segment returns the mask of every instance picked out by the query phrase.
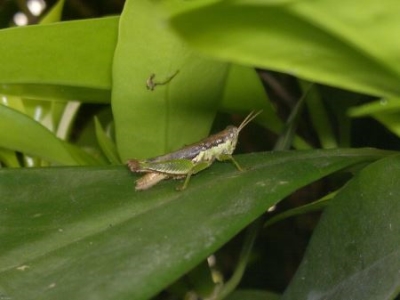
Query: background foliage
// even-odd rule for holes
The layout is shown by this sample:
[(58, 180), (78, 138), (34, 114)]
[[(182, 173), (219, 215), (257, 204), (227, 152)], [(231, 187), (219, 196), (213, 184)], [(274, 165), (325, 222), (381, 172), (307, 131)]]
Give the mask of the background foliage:
[[(398, 40), (400, 6), (393, 0), (373, 4), (359, 0), (340, 4), (332, 0), (304, 1), (149, 1), (49, 1), (47, 10), (41, 16), (32, 16), (24, 1), (6, 1), (0, 7), (0, 27), (12, 27), (0, 30), (0, 265), (0, 298), (23, 299), (207, 299), (394, 299), (399, 293), (399, 222), (396, 215), (399, 191), (396, 179), (399, 175), (398, 140), (399, 77)], [(147, 191), (134, 192), (134, 176), (121, 164), (130, 158), (145, 158), (169, 152), (200, 139), (230, 123), (238, 124), (248, 111), (262, 109), (264, 113), (242, 132), (238, 153), (259, 152), (239, 155), (238, 160), (247, 170), (240, 173), (229, 164), (217, 163), (192, 179), (187, 190), (176, 192), (177, 181), (164, 182)], [(12, 15), (19, 10), (25, 12), (32, 26), (16, 27), (12, 25)], [(149, 82), (160, 83), (169, 79), (169, 83), (149, 89)], [(322, 218), (313, 212), (322, 210)]]

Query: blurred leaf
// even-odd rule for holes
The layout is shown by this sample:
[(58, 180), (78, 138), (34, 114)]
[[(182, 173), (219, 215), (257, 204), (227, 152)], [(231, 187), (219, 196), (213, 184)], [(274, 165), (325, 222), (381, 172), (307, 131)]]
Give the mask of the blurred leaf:
[(115, 145), (111, 139), (106, 135), (102, 127), (100, 122), (96, 116), (95, 119), (95, 130), (97, 141), (104, 154), (112, 164), (120, 164), (121, 162), (118, 156), (118, 153)]
[(302, 215), (312, 212), (323, 210), (325, 207), (329, 205), (330, 201), (336, 194), (336, 192), (333, 192), (326, 195), (320, 199), (308, 204), (293, 208), (285, 211), (276, 215), (269, 219), (265, 222), (264, 227), (268, 227), (273, 225), (276, 223), (291, 217)]
[(326, 209), (315, 231), (303, 261), (293, 280), (282, 299), (336, 299), (368, 300), (373, 299), (393, 299), (398, 295), (400, 288), (400, 254), (399, 250), (400, 238), (400, 219), (398, 215), (400, 208), (400, 187), (397, 180), (400, 176), (400, 156), (389, 157), (368, 166), (352, 179), (337, 195)]
[(335, 129), (335, 133), (337, 137), (338, 146), (341, 148), (346, 148), (351, 147), (352, 144), (353, 121), (347, 114), (348, 109), (360, 103), (361, 102), (365, 101), (366, 96), (358, 94), (348, 91), (338, 89), (331, 87), (318, 85), (318, 89), (322, 96), (325, 105), (330, 113), (330, 119)]
[(370, 116), (377, 113), (395, 113), (400, 111), (400, 99), (398, 98), (392, 98), (388, 99), (382, 99), (365, 104), (350, 108), (347, 113), (352, 117), (361, 117)]
[(56, 125), (56, 130), (55, 132), (56, 136), (64, 140), (67, 140), (71, 133), (74, 129), (73, 125), (78, 112), (81, 106), (81, 102), (75, 101), (69, 101), (65, 103), (57, 102), (51, 102), (51, 116), (53, 121)]
[(335, 0), (303, 1), (258, 1), (237, 0), (233, 1), (222, 1), (179, 13), (171, 13), (170, 24), (178, 34), (195, 49), (222, 60), (274, 70), (290, 74), (312, 81), (370, 94), (389, 96), (400, 96), (400, 88), (398, 81), (400, 74), (400, 62), (397, 55), (400, 43), (397, 37), (400, 26), (400, 7), (397, 0), (385, 0), (379, 3), (356, 0), (341, 6)]
[(27, 98), (54, 100), (77, 100), (92, 102), (101, 102), (106, 103), (110, 101), (111, 78), (111, 67), (116, 43), (119, 18), (115, 17), (66, 22), (44, 25), (37, 25), (0, 30), (0, 64), (2, 68), (0, 75), (0, 94), (21, 96)]
[(148, 191), (134, 192), (134, 178), (125, 167), (79, 167), (20, 169), (0, 169), (0, 218), (2, 222), (0, 234), (0, 294), (7, 297), (22, 299), (148, 299), (196, 266), (273, 205), (299, 188), (336, 171), (355, 164), (365, 163), (387, 156), (390, 152), (371, 149), (351, 150), (302, 151), (250, 154), (237, 157), (239, 163), (248, 169), (239, 173), (231, 164), (217, 163), (208, 170), (194, 176), (187, 190), (180, 192), (175, 191), (176, 181), (163, 182)]
[[(196, 54), (189, 50), (181, 41), (176, 38), (164, 24), (160, 23), (160, 14), (156, 5), (149, 1), (127, 0), (120, 21), (118, 44), (115, 52), (113, 70), (113, 86), (112, 105), (115, 118), (117, 148), (123, 162), (129, 158), (145, 158), (166, 153), (203, 138), (208, 134), (222, 95), (227, 69), (227, 64), (210, 60)], [(152, 80), (155, 84), (169, 80), (165, 85), (156, 85), (153, 91), (145, 86)], [(186, 6), (186, 2), (173, 1), (174, 6)]]
[[(333, 148), (337, 148), (338, 146), (335, 135), (334, 136), (332, 125), (330, 121), (328, 112), (321, 97), (321, 96), (315, 86), (309, 91), (309, 93), (306, 102), (310, 117), (314, 128), (318, 136), (322, 148), (326, 149)], [(303, 87), (304, 86), (308, 85), (308, 83), (303, 83)]]
[(6, 167), (17, 168), (15, 167), (20, 167), (20, 164), (18, 160), (15, 152), (8, 149), (0, 148), (0, 162), (4, 164)]
[(283, 123), (277, 116), (275, 109), (269, 99), (258, 75), (255, 69), (244, 66), (236, 65), (230, 65), (228, 74), (226, 79), (224, 95), (222, 99), (221, 108), (222, 110), (230, 112), (246, 112), (250, 110), (263, 110), (263, 112), (258, 119), (265, 127), (276, 133), (280, 133), (283, 127)]
[[(240, 65), (230, 64), (228, 73), (225, 84), (224, 94), (220, 108), (221, 110), (232, 113), (235, 112), (247, 112), (251, 110), (263, 110), (262, 114), (257, 118), (257, 122), (266, 128), (279, 135), (284, 128), (284, 124), (277, 115), (276, 111), (273, 104), (268, 97), (259, 77), (255, 69)], [(310, 149), (311, 147), (301, 138), (297, 136), (294, 141), (294, 146), (303, 149)]]
[[(73, 121), (78, 110), (79, 106), (76, 102), (64, 102), (52, 101), (46, 113), (49, 117), (44, 122), (40, 122), (45, 126), (55, 132), (56, 136), (65, 140), (69, 134)], [(39, 24), (48, 24), (60, 21), (61, 19), (65, 1), (63, 0), (58, 0), (53, 6), (41, 20)], [(26, 105), (32, 105), (33, 100), (24, 101)], [(45, 106), (45, 101), (41, 101), (41, 106)]]
[(353, 107), (348, 110), (348, 114), (352, 117), (361, 117), (370, 116), (374, 118), (381, 123), (392, 132), (398, 136), (400, 136), (400, 103), (399, 98), (392, 98), (390, 99), (383, 99), (366, 104), (355, 107)]
[(297, 101), (295, 105), (292, 109), (280, 136), (276, 143), (275, 142), (274, 150), (282, 151), (283, 150), (289, 150), (292, 146), (294, 142), (295, 137), (295, 132), (296, 132), (301, 115), (304, 109), (304, 107), (309, 92), (312, 87), (311, 83), (304, 92), (301, 98)]
[(278, 294), (274, 293), (265, 291), (257, 290), (238, 290), (233, 293), (226, 298), (226, 300), (242, 300), (246, 299), (257, 300), (278, 300), (282, 297)]
[(63, 142), (63, 144), (64, 148), (68, 150), (68, 151), (76, 162), (76, 164), (81, 165), (102, 165), (106, 164), (104, 160), (103, 161), (101, 157), (99, 158), (83, 150), (77, 146), (76, 145), (65, 142)]
[(44, 24), (53, 23), (61, 20), (62, 13), (65, 1), (66, 0), (58, 0), (43, 18), (41, 19), (40, 24)]
[(54, 134), (37, 122), (25, 115), (3, 105), (0, 105), (0, 147), (21, 152), (42, 158), (50, 161), (68, 165), (76, 165), (77, 161), (73, 158), (69, 152), (65, 147), (63, 141), (56, 138)]
[(1, 100), (1, 104), (2, 104), (11, 108), (22, 113), (27, 114), (27, 111), (25, 107), (24, 102), (20, 97), (14, 96), (3, 96), (0, 98)]

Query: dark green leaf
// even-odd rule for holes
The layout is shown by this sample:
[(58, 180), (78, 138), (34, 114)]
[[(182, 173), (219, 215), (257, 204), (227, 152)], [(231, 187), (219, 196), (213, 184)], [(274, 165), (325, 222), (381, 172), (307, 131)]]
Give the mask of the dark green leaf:
[(284, 295), (283, 299), (315, 299), (334, 300), (351, 299), (355, 300), (392, 299), (400, 292), (400, 220), (399, 216), (400, 206), (400, 186), (397, 181), (400, 176), (400, 156), (393, 156), (372, 164), (364, 169), (349, 182), (337, 195), (325, 210), (320, 222), (316, 229), (305, 257), (293, 281)]
[(240, 173), (229, 163), (216, 163), (209, 169), (193, 177), (186, 191), (176, 192), (177, 181), (163, 182), (147, 191), (134, 192), (134, 179), (138, 178), (123, 167), (83, 167), (31, 169), (0, 169), (0, 294), (15, 299), (148, 299), (190, 270), (225, 243), (274, 204), (301, 187), (340, 169), (359, 163), (365, 163), (387, 156), (388, 152), (370, 149), (349, 150), (307, 151), (250, 154), (237, 157), (239, 163), (248, 170)]
[(278, 300), (280, 299), (280, 295), (270, 292), (258, 290), (238, 290), (233, 293), (226, 298), (226, 300)]

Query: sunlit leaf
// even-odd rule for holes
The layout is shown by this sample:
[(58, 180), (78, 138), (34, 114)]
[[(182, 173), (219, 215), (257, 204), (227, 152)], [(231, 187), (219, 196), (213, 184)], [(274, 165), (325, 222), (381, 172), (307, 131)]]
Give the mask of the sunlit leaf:
[(173, 13), (170, 24), (182, 38), (194, 48), (214, 57), (232, 62), (280, 71), (312, 81), (370, 94), (389, 96), (398, 96), (400, 92), (398, 81), (400, 74), (400, 62), (397, 56), (400, 43), (397, 37), (400, 26), (400, 7), (396, 0), (387, 0), (377, 3), (357, 0), (342, 6), (333, 0), (305, 1), (259, 1), (237, 0), (235, 1), (222, 1), (179, 13)]
[[(118, 44), (115, 53), (113, 69), (113, 93), (112, 105), (115, 118), (116, 133), (118, 150), (121, 158), (125, 161), (129, 158), (145, 158), (166, 153), (198, 140), (207, 136), (220, 101), (222, 94), (228, 64), (211, 60), (197, 54), (190, 50), (178, 39), (171, 33), (169, 28), (160, 22), (158, 8), (154, 3), (147, 1), (127, 0), (120, 21)], [(174, 5), (181, 6), (188, 5), (184, 2), (174, 2)], [(152, 83), (157, 85), (151, 87)]]
[(0, 147), (25, 153), (31, 155), (40, 157), (47, 160), (61, 164), (72, 165), (78, 164), (77, 162), (71, 155), (64, 145), (63, 141), (59, 140), (54, 134), (37, 122), (25, 115), (3, 105), (0, 105)]
[(23, 27), (0, 30), (0, 63), (2, 72), (0, 72), (0, 94), (21, 96), (27, 98), (54, 100), (80, 100), (90, 102), (109, 102), (110, 98), (112, 61), (118, 32), (118, 24), (119, 18), (115, 17), (93, 19)]

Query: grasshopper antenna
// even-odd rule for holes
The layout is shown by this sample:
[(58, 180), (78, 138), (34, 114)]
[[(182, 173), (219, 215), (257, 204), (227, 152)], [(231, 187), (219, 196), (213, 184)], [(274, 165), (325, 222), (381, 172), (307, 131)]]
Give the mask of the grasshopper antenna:
[(264, 111), (262, 110), (256, 112), (255, 111), (251, 111), (248, 116), (244, 119), (238, 128), (238, 132), (239, 132), (249, 123), (253, 120), (260, 114)]

